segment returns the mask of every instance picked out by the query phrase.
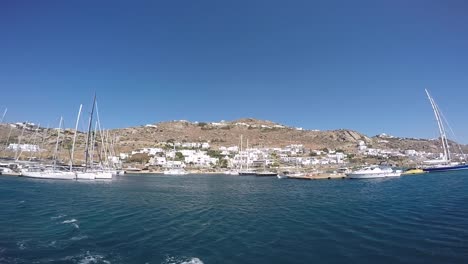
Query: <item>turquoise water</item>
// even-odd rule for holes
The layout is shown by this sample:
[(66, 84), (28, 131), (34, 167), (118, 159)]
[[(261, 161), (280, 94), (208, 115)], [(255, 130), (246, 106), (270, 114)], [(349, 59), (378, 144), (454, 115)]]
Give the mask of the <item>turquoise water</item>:
[(40, 180), (6, 176), (0, 177), (0, 263), (250, 263), (438, 263), (468, 263), (468, 172), (456, 172), (447, 175), (439, 174), (403, 177), (396, 179), (358, 180), (318, 180), (314, 181), (282, 180), (266, 177), (242, 177), (219, 175), (161, 176), (157, 175), (119, 177), (109, 182), (85, 182)]

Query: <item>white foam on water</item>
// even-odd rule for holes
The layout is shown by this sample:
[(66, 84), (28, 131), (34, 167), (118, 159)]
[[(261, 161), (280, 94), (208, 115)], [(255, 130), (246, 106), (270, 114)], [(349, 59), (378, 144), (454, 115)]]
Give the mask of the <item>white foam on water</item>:
[(27, 248), (26, 245), (26, 241), (19, 241), (18, 240), (17, 245), (20, 250), (25, 250)]
[(74, 223), (78, 220), (74, 219), (69, 219), (71, 220), (66, 220), (62, 222), (63, 224)]
[(81, 240), (86, 239), (89, 237), (85, 235), (77, 235), (79, 236), (75, 236), (70, 239), (70, 240), (77, 241)]
[[(88, 252), (87, 250), (86, 254), (80, 255), (77, 263), (82, 264), (87, 264), (102, 263), (111, 264), (111, 262), (104, 259), (104, 257), (100, 255), (96, 254), (90, 254), (89, 250)], [(73, 256), (72, 259), (75, 259)]]
[(66, 216), (65, 214), (60, 214), (57, 216), (51, 217), (52, 220), (58, 219), (62, 218)]
[(171, 257), (167, 257), (165, 261), (161, 264), (203, 264), (203, 263), (200, 259), (195, 257), (193, 258), (183, 258)]
[(79, 229), (79, 225), (75, 223), (72, 223), (73, 226), (77, 229)]
[(198, 258), (193, 258), (188, 261), (185, 261), (180, 264), (203, 264), (203, 262)]

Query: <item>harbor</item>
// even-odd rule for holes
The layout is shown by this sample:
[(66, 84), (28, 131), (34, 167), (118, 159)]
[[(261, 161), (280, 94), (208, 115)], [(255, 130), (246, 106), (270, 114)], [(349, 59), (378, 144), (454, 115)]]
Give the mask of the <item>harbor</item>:
[(0, 264), (443, 264), (468, 264), (468, 124), (467, 120), (468, 78), (468, 1), (221, 1), (213, 0), (191, 1), (4, 1), (0, 8), (0, 254)]

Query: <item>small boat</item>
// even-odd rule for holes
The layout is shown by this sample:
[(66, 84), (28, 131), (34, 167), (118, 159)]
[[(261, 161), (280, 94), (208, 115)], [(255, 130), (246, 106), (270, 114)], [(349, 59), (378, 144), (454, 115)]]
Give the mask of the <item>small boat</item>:
[(363, 179), (374, 178), (395, 177), (399, 177), (401, 174), (401, 170), (393, 170), (393, 169), (389, 167), (375, 166), (371, 166), (346, 174), (347, 178), (354, 179)]
[(279, 179), (287, 179), (289, 176), (285, 174), (278, 174), (277, 177)]
[(410, 175), (421, 174), (426, 173), (423, 169), (417, 168), (412, 168), (408, 169), (403, 172), (402, 171), (402, 175)]

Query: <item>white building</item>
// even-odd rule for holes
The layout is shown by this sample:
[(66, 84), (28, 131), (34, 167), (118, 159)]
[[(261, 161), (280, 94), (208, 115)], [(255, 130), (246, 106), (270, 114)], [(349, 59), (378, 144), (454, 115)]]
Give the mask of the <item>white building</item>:
[(205, 151), (196, 151), (198, 152), (194, 152), (186, 153), (189, 155), (184, 155), (184, 159), (185, 163), (189, 164), (193, 164), (195, 166), (204, 167), (208, 167), (218, 163), (219, 160), (217, 158), (213, 158), (208, 155), (207, 155)]
[(6, 149), (14, 151), (33, 152), (37, 152), (41, 150), (40, 149), (38, 145), (26, 144), (9, 144), (8, 148)]
[(416, 150), (405, 150), (404, 154), (408, 156), (417, 156), (417, 154), (418, 154)]
[(140, 153), (145, 153), (153, 156), (159, 153), (164, 153), (164, 150), (161, 148), (144, 148), (134, 151), (132, 151), (132, 155)]
[(149, 164), (155, 166), (166, 166), (167, 162), (167, 161), (166, 157), (153, 157), (149, 160)]

